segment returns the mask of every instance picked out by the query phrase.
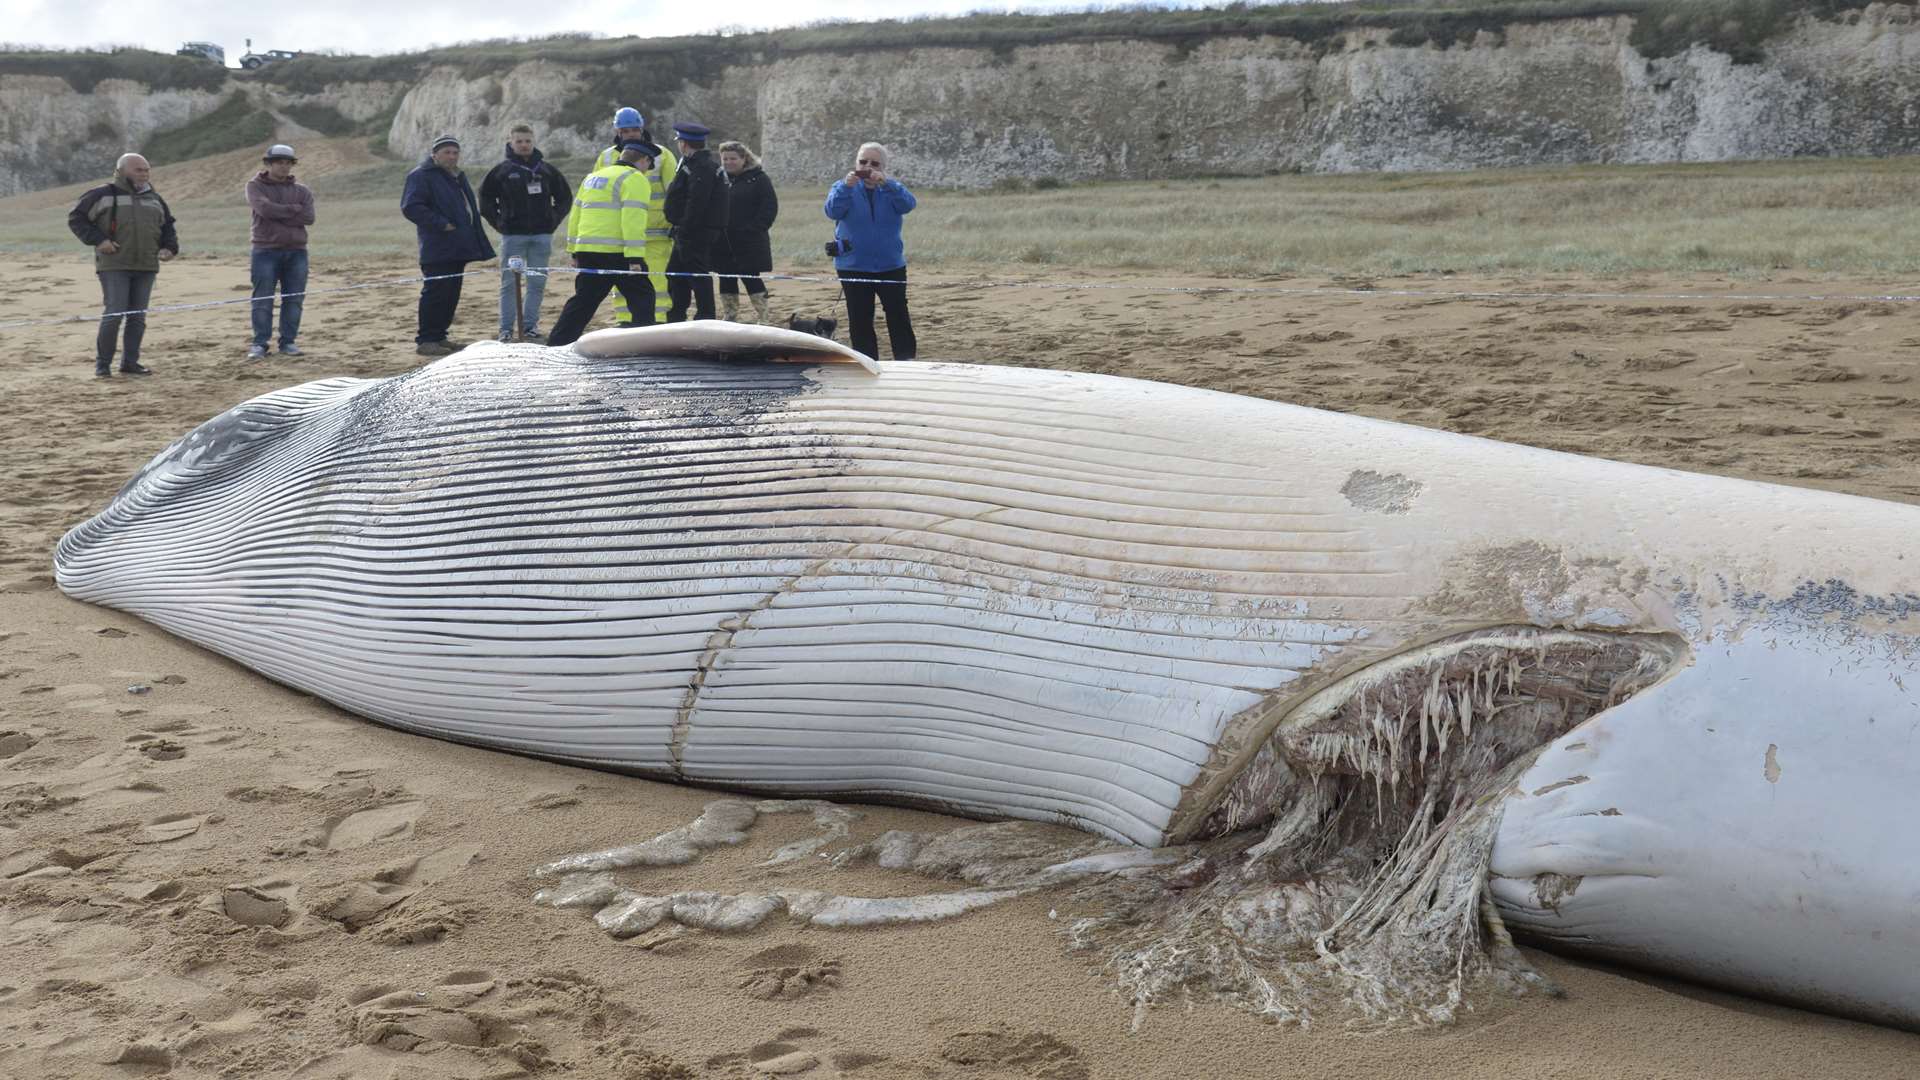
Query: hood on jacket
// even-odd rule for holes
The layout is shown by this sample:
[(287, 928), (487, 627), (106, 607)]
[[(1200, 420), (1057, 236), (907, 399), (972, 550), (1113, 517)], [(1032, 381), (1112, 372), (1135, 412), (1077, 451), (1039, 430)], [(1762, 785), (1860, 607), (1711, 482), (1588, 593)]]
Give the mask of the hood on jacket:
[[(528, 165), (537, 166), (543, 161), (543, 154), (539, 148), (535, 146), (527, 159)], [(517, 160), (518, 156), (513, 152), (511, 141), (504, 146), (506, 160)]]
[(297, 176), (291, 173), (283, 180), (278, 180), (272, 177), (267, 170), (262, 169), (257, 172), (255, 179), (265, 183), (273, 183), (278, 184), (282, 183), (289, 184), (297, 182)]

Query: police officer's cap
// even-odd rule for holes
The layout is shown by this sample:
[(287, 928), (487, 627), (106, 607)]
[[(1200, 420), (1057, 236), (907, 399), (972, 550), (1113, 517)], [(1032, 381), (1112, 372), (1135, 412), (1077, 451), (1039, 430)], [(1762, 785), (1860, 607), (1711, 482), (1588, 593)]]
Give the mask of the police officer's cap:
[(624, 153), (630, 151), (637, 151), (649, 158), (657, 160), (661, 155), (661, 148), (655, 144), (644, 140), (635, 139), (623, 141), (620, 145), (620, 150)]
[(673, 129), (677, 137), (689, 142), (703, 142), (707, 140), (710, 134), (710, 127), (694, 122), (681, 122), (673, 124)]

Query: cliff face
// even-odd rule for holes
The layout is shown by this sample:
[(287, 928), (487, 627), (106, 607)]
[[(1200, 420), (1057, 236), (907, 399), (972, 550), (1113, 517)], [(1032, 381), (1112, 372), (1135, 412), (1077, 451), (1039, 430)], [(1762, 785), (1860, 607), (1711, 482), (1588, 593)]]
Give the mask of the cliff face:
[(141, 140), (153, 132), (181, 127), (219, 107), (228, 93), (193, 90), (152, 91), (140, 83), (123, 80), (103, 80), (89, 93), (77, 93), (64, 78), (39, 75), (0, 75), (0, 197), (83, 179), (108, 177), (119, 154), (138, 147)]
[[(844, 172), (858, 143), (873, 138), (895, 149), (896, 171), (917, 184), (984, 187), (1004, 178), (1129, 179), (1277, 171), (1442, 170), (1549, 163), (1694, 161), (1795, 156), (1892, 155), (1920, 152), (1920, 25), (1914, 4), (1877, 4), (1824, 22), (1807, 17), (1768, 41), (1759, 62), (1743, 64), (1705, 47), (1650, 61), (1630, 45), (1631, 16), (1516, 22), (1451, 47), (1394, 45), (1385, 29), (1353, 29), (1314, 45), (1276, 36), (1222, 36), (1184, 45), (1134, 40), (1078, 41), (999, 49), (939, 47), (735, 56), (644, 100), (596, 102), (593, 86), (643, 85), (642, 74), (554, 56), (480, 74), (442, 66), (409, 83), (340, 83), (298, 97), (258, 81), (250, 89), (265, 106), (322, 105), (363, 124), (392, 115), (385, 134), (392, 153), (414, 158), (443, 131), (458, 134), (480, 162), (491, 158), (516, 119), (535, 123), (548, 156), (581, 156), (605, 146), (614, 105), (637, 104), (663, 139), (671, 119), (698, 119), (757, 148), (780, 180), (817, 182)], [(55, 78), (0, 75), (0, 194), (95, 174), (103, 157), (218, 103), (216, 94), (145, 94), (130, 84), (80, 96)]]

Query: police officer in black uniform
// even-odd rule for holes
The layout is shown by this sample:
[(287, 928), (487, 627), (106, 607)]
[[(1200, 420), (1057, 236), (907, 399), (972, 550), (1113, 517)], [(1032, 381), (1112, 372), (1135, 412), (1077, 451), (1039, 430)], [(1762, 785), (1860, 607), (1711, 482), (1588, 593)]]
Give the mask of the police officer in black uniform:
[(694, 306), (696, 319), (715, 319), (714, 287), (711, 276), (713, 252), (723, 240), (728, 221), (727, 179), (720, 162), (706, 147), (710, 129), (695, 122), (673, 124), (681, 158), (678, 170), (666, 193), (664, 213), (674, 232), (674, 243), (667, 269), (670, 303), (667, 322), (684, 322), (690, 300)]

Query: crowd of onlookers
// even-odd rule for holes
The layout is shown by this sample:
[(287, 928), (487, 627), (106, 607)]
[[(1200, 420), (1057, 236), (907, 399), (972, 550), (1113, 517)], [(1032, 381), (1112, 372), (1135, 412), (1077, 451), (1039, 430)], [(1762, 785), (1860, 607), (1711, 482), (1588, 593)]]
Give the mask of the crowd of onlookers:
[[(672, 125), (672, 149), (657, 144), (638, 109), (618, 109), (611, 141), (576, 185), (543, 157), (529, 124), (511, 128), (502, 157), (475, 190), (461, 166), (462, 145), (452, 134), (438, 137), (406, 179), (400, 211), (416, 227), (421, 280), (414, 347), (422, 356), (446, 355), (464, 346), (449, 337), (470, 263), (500, 259), (499, 340), (567, 345), (578, 338), (610, 294), (617, 294), (613, 317), (619, 327), (715, 318), (742, 322), (741, 291), (745, 290), (748, 322), (774, 323), (766, 281), (773, 268), (770, 230), (780, 210), (775, 187), (751, 149), (739, 141), (715, 141), (711, 129), (691, 121)], [(96, 376), (111, 377), (117, 351), (122, 375), (151, 374), (139, 359), (157, 270), (180, 251), (175, 215), (151, 183), (147, 159), (131, 152), (118, 159), (111, 181), (87, 192), (69, 214), (70, 230), (94, 250), (104, 306), (96, 341)], [(852, 170), (831, 186), (823, 206), (835, 235), (825, 246), (840, 279), (852, 347), (877, 357), (874, 308), (883, 310), (894, 359), (912, 359), (918, 352), (907, 304), (902, 217), (917, 205), (911, 191), (888, 174), (889, 154), (879, 143), (865, 143), (856, 152)], [(250, 360), (264, 360), (275, 345), (275, 303), (278, 299), (278, 352), (296, 357), (308, 278), (308, 228), (316, 222), (313, 192), (293, 175), (298, 158), (290, 145), (273, 144), (244, 188), (252, 217)], [(574, 289), (546, 334), (539, 324), (558, 231), (574, 273)]]

